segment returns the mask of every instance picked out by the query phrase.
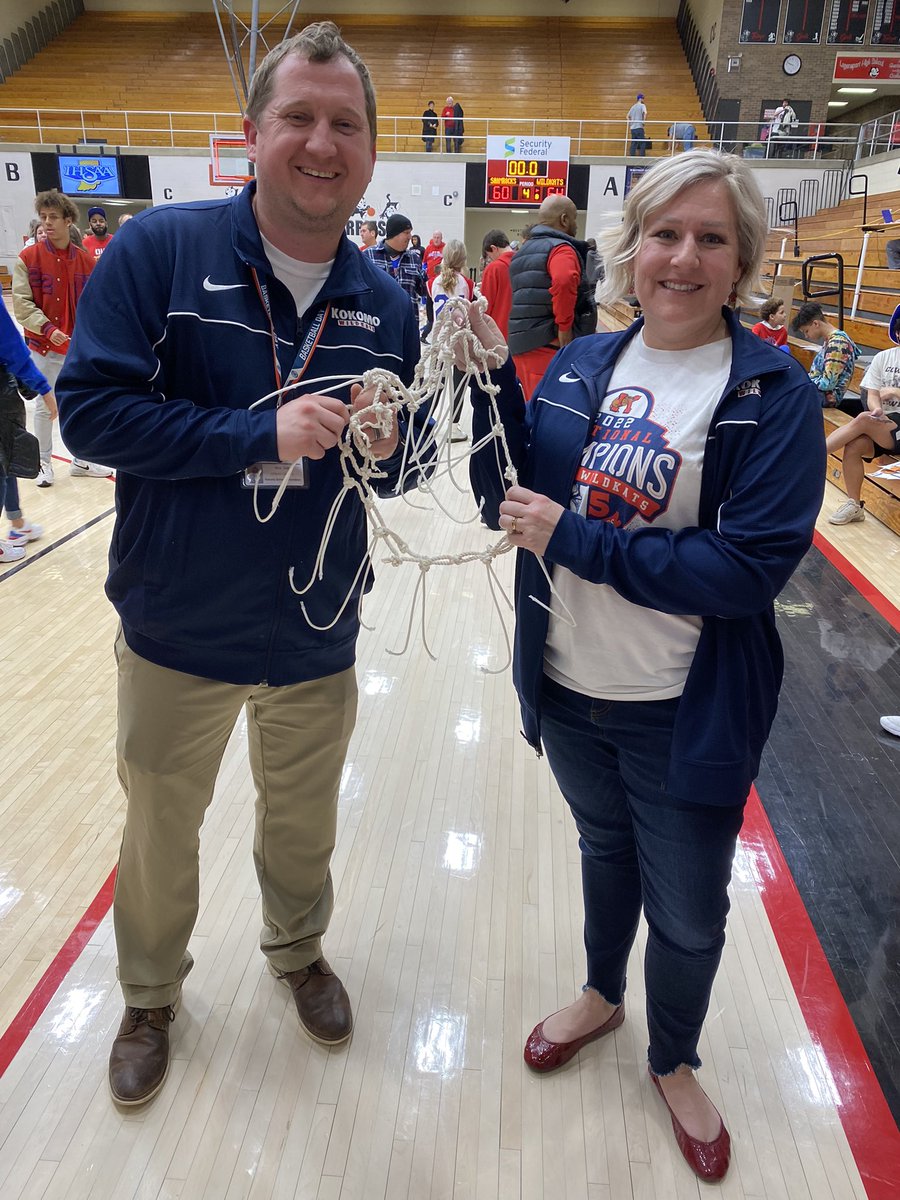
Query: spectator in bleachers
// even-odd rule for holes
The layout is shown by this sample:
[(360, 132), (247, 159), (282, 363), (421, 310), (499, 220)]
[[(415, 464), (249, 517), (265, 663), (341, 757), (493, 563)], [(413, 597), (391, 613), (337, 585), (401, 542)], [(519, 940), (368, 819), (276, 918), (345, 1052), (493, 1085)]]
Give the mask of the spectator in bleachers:
[(629, 154), (633, 156), (646, 156), (646, 136), (644, 125), (647, 115), (647, 109), (644, 103), (644, 93), (638, 93), (635, 102), (631, 107), (627, 115), (630, 137)]
[(429, 153), (433, 152), (433, 144), (438, 132), (439, 120), (434, 105), (434, 100), (429, 100), (426, 108), (422, 114), (422, 132), (421, 136), (425, 147), (425, 151)]
[(133, 215), (132, 213), (126, 212), (119, 216), (117, 220), (117, 225), (120, 230), (127, 221), (132, 219)]
[(760, 306), (760, 321), (752, 327), (752, 332), (760, 338), (778, 348), (786, 346), (788, 338), (784, 301), (771, 297)]
[(682, 145), (682, 149), (686, 152), (692, 150), (696, 140), (696, 128), (692, 123), (686, 122), (676, 122), (668, 128), (668, 135), (673, 142), (681, 141)]
[(441, 112), (441, 123), (444, 142), (444, 150), (448, 153), (452, 152), (454, 148), (453, 143), (454, 137), (455, 117), (454, 106), (455, 104), (454, 97), (451, 95), (446, 98), (445, 104)]
[(773, 115), (770, 130), (770, 135), (773, 139), (773, 157), (790, 157), (794, 147), (787, 143), (787, 139), (798, 129), (798, 119), (789, 99), (784, 99)]
[(486, 312), (494, 320), (506, 340), (508, 336), (509, 317), (512, 301), (512, 291), (509, 274), (509, 265), (515, 253), (506, 234), (501, 230), (495, 229), (488, 232), (483, 239), (482, 251), (486, 264), (481, 281), (481, 292), (487, 302)]
[(888, 267), (895, 270), (900, 270), (900, 239), (891, 239), (886, 244), (886, 255)]
[(410, 244), (409, 248), (418, 256), (421, 266), (423, 263), (424, 248), (422, 245), (420, 235), (413, 233), (410, 239)]
[(464, 138), (464, 111), (460, 102), (456, 100), (453, 106), (453, 151), (458, 154), (461, 150)]
[(585, 276), (588, 286), (593, 290), (604, 277), (604, 271), (602, 258), (598, 252), (596, 239), (590, 237), (586, 242), (587, 251), (586, 256)]
[(829, 518), (830, 523), (840, 525), (861, 521), (865, 519), (865, 503), (860, 497), (865, 474), (864, 463), (888, 454), (900, 454), (900, 305), (893, 313), (889, 326), (890, 336), (897, 346), (878, 352), (864, 375), (862, 385), (866, 392), (868, 410), (858, 415), (850, 422), (833, 430), (825, 441), (829, 454), (843, 447), (843, 478), (848, 498)]
[(860, 350), (847, 334), (833, 326), (827, 319), (820, 305), (812, 302), (806, 302), (800, 306), (792, 326), (794, 333), (807, 340), (821, 345), (822, 349), (816, 354), (809, 371), (810, 378), (822, 394), (822, 407), (836, 407), (852, 416), (862, 412), (862, 402), (856, 397), (845, 398), (845, 391), (851, 379)]

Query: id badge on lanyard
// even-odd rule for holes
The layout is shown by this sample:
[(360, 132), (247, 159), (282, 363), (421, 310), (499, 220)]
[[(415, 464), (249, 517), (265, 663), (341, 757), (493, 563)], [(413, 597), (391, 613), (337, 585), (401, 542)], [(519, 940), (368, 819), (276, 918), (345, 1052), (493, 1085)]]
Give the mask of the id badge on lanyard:
[[(253, 278), (270, 324), (274, 368), (277, 388), (289, 386), (298, 382), (303, 377), (310, 358), (326, 322), (330, 307), (329, 302), (319, 307), (297, 353), (294, 363), (283, 386), (277, 352), (277, 339), (272, 318), (267, 286), (260, 282), (254, 268)], [(304, 458), (293, 464), (280, 462), (257, 462), (243, 471), (242, 486), (246, 488), (275, 490), (283, 485), (288, 488), (304, 488), (308, 486), (308, 476), (306, 460)], [(281, 406), (283, 397), (279, 395), (276, 408)]]

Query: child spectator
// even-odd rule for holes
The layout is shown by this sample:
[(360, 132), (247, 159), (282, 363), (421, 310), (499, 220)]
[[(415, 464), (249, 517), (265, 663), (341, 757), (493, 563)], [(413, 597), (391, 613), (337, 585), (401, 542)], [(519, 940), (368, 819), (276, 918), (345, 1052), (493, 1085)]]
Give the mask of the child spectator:
[(763, 303), (760, 308), (760, 321), (752, 327), (752, 332), (765, 341), (779, 348), (786, 346), (788, 335), (785, 325), (786, 321), (784, 302), (778, 299), (771, 298)]
[(844, 395), (851, 378), (860, 350), (845, 332), (834, 327), (826, 318), (820, 305), (808, 302), (801, 305), (793, 322), (793, 331), (804, 339), (820, 344), (822, 348), (816, 355), (809, 371), (812, 382), (823, 393), (822, 400), (823, 407), (837, 407), (854, 417), (862, 411), (862, 401), (855, 396), (845, 400)]

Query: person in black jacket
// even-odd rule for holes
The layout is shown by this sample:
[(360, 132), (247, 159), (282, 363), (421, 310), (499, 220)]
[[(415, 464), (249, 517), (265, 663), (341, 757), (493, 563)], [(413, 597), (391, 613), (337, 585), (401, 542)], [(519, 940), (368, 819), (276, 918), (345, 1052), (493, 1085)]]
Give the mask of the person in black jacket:
[(429, 100), (427, 106), (422, 115), (422, 139), (425, 146), (425, 151), (429, 153), (433, 152), (433, 147), (434, 141), (437, 135), (439, 120), (438, 116), (434, 107), (434, 100)]

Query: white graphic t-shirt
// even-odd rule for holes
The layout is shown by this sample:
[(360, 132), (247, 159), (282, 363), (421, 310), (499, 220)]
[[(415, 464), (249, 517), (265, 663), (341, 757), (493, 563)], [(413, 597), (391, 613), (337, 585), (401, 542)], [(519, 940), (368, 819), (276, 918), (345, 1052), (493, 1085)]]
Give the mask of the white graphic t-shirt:
[[(862, 386), (867, 389), (880, 389), (890, 388), (900, 390), (900, 346), (879, 352), (875, 355), (862, 380)], [(888, 398), (881, 405), (885, 414), (900, 415), (900, 400)]]
[[(684, 351), (665, 351), (646, 348), (641, 332), (632, 339), (618, 359), (573, 483), (570, 509), (588, 520), (608, 520), (619, 528), (632, 530), (653, 526), (676, 530), (697, 525), (703, 456), (712, 415), (724, 391), (731, 368), (731, 338)], [(631, 603), (607, 585), (590, 584), (564, 568), (554, 568), (553, 582), (577, 626), (551, 615), (544, 665), (551, 680), (591, 697), (622, 700), (657, 700), (681, 695), (702, 625), (700, 617), (666, 614)], [(550, 607), (561, 608), (554, 598)]]

